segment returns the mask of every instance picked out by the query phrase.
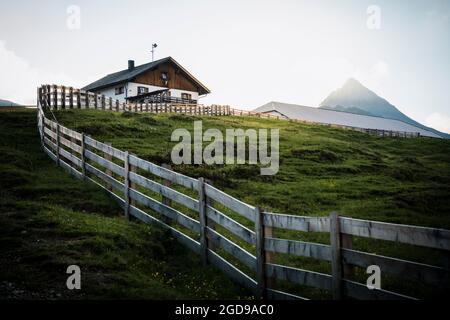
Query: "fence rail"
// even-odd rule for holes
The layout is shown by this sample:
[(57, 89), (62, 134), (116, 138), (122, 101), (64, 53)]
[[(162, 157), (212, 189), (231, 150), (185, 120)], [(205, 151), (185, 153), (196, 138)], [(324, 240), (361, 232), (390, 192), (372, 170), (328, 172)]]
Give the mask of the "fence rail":
[(419, 132), (410, 132), (375, 129), (308, 121), (299, 119), (291, 119), (281, 116), (268, 113), (263, 113), (233, 108), (227, 105), (212, 105), (208, 106), (200, 104), (181, 103), (174, 101), (139, 103), (121, 102), (106, 96), (70, 87), (57, 85), (42, 85), (38, 90), (38, 99), (40, 104), (54, 110), (71, 109), (97, 109), (115, 111), (162, 113), (177, 113), (191, 115), (199, 115), (222, 116), (228, 115), (239, 116), (251, 116), (269, 119), (285, 120), (302, 123), (319, 125), (361, 132), (382, 137), (390, 137), (413, 138), (421, 136)]
[[(373, 264), (379, 265), (384, 272), (424, 282), (436, 288), (449, 288), (449, 263), (435, 266), (352, 250), (352, 236), (372, 238), (437, 249), (444, 253), (444, 260), (448, 261), (450, 246), (450, 230), (395, 224), (342, 217), (332, 212), (329, 217), (309, 217), (267, 212), (260, 208), (247, 204), (216, 188), (202, 178), (195, 179), (155, 164), (65, 127), (46, 117), (41, 101), (49, 98), (45, 96), (39, 98), (37, 117), (42, 146), (51, 159), (74, 176), (96, 183), (112, 196), (123, 209), (125, 217), (133, 217), (147, 223), (156, 224), (168, 230), (174, 238), (202, 257), (204, 263), (212, 263), (229, 275), (234, 280), (260, 297), (283, 299), (305, 299), (297, 295), (280, 290), (276, 285), (276, 279), (330, 291), (335, 299), (347, 297), (370, 299), (414, 299), (408, 296), (379, 289), (370, 290), (365, 284), (352, 281), (348, 268), (352, 266), (365, 268)], [(317, 259), (331, 263), (332, 275), (274, 263), (272, 256), (277, 253)], [(283, 229), (307, 232), (330, 233), (330, 245), (273, 237), (273, 229)]]

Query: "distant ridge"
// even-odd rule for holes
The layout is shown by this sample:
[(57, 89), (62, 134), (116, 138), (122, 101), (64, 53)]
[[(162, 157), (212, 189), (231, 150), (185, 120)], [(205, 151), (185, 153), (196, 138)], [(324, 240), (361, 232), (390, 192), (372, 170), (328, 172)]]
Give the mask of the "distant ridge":
[(0, 107), (19, 107), (20, 105), (11, 101), (7, 100), (0, 99)]
[(320, 105), (320, 109), (325, 109), (365, 115), (377, 116), (389, 119), (399, 120), (420, 128), (426, 130), (430, 131), (444, 138), (450, 138), (450, 134), (447, 134), (426, 126), (412, 119), (404, 114), (386, 100), (364, 86), (358, 81), (355, 79), (349, 78), (342, 87), (332, 92)]

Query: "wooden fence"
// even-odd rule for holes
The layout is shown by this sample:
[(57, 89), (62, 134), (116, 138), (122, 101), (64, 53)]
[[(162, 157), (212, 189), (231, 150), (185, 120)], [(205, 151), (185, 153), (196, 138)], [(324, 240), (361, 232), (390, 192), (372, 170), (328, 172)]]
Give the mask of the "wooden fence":
[(199, 104), (185, 104), (168, 102), (148, 103), (127, 103), (102, 95), (70, 87), (54, 85), (42, 85), (38, 90), (38, 103), (53, 110), (74, 109), (97, 109), (115, 111), (144, 112), (157, 113), (178, 113), (196, 115), (205, 115), (218, 116), (230, 114), (230, 106), (218, 105), (213, 105), (207, 106)]
[[(433, 287), (448, 288), (449, 282), (448, 252), (450, 248), (450, 231), (448, 230), (362, 220), (344, 217), (331, 213), (329, 217), (310, 217), (272, 213), (245, 203), (216, 188), (202, 178), (195, 179), (155, 164), (96, 140), (84, 134), (67, 128), (45, 116), (42, 105), (38, 104), (38, 127), (43, 149), (57, 164), (78, 178), (92, 181), (106, 190), (123, 207), (125, 217), (133, 217), (147, 223), (154, 223), (168, 230), (174, 238), (202, 257), (203, 263), (212, 263), (224, 271), (233, 279), (260, 297), (275, 299), (305, 299), (297, 295), (276, 289), (274, 285), (276, 279), (329, 291), (336, 300), (345, 297), (361, 299), (414, 299), (408, 296), (381, 289), (369, 290), (365, 284), (350, 280), (348, 270), (355, 266), (363, 268), (375, 264), (384, 272), (423, 282)], [(352, 250), (352, 236), (365, 237), (439, 249), (447, 262), (440, 266), (435, 266)], [(274, 263), (272, 259), (274, 252), (322, 260), (332, 263), (332, 275)], [(273, 228), (306, 232), (324, 232), (330, 234), (330, 245), (277, 238), (273, 236)], [(233, 262), (231, 256), (240, 263)], [(181, 187), (184, 191), (176, 190)]]
[(298, 119), (292, 119), (285, 117), (268, 113), (264, 113), (230, 108), (230, 115), (237, 116), (253, 116), (261, 118), (283, 120), (308, 124), (312, 124), (331, 127), (336, 128), (361, 132), (382, 137), (392, 137), (411, 138), (415, 138), (420, 136), (419, 132), (394, 131), (390, 130), (374, 129), (357, 127), (335, 124), (331, 124), (319, 122), (315, 122)]
[(40, 103), (54, 110), (73, 109), (97, 109), (115, 111), (162, 113), (178, 113), (192, 115), (200, 115), (221, 116), (225, 115), (242, 116), (253, 116), (261, 118), (285, 120), (302, 123), (321, 125), (336, 128), (361, 132), (383, 137), (393, 137), (412, 138), (420, 136), (419, 132), (407, 132), (364, 128), (334, 124), (307, 121), (298, 119), (288, 119), (281, 116), (265, 113), (236, 109), (226, 105), (212, 105), (208, 106), (200, 104), (186, 104), (169, 102), (139, 103), (127, 103), (98, 94), (70, 87), (55, 85), (42, 85), (38, 90), (38, 97)]

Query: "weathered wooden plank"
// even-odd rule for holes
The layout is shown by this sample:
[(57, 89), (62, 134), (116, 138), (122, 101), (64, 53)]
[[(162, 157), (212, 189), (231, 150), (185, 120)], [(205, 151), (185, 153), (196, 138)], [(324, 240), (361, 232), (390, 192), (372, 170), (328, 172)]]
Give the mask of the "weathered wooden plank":
[(169, 230), (172, 236), (177, 239), (180, 243), (184, 245), (195, 253), (200, 254), (200, 246), (199, 242), (193, 239), (179, 231), (168, 225), (156, 218), (150, 215), (138, 208), (130, 205), (130, 214), (136, 218), (146, 223), (155, 224), (165, 229)]
[(200, 228), (199, 222), (187, 216), (175, 209), (167, 206), (158, 201), (147, 196), (133, 189), (130, 189), (130, 198), (131, 198), (137, 201), (155, 211), (163, 215), (168, 217), (182, 225), (187, 228), (195, 232), (199, 232)]
[(85, 144), (90, 146), (96, 149), (109, 154), (120, 160), (124, 161), (125, 157), (125, 152), (106, 144), (98, 141), (90, 137), (86, 136), (85, 137)]
[(290, 267), (274, 264), (266, 264), (266, 270), (267, 276), (274, 277), (281, 280), (285, 280), (308, 286), (327, 290), (331, 290), (331, 283), (332, 279), (331, 275)]
[[(110, 176), (99, 170), (93, 166), (87, 163), (85, 165), (86, 171), (87, 171), (93, 174), (104, 181), (111, 186), (121, 192), (124, 192), (124, 184)], [(109, 190), (109, 189), (105, 187), (105, 189)]]
[(252, 221), (255, 221), (255, 207), (249, 205), (243, 202), (212, 186), (208, 184), (205, 184), (205, 192), (207, 197), (209, 197), (243, 216)]
[(347, 280), (343, 280), (343, 291), (345, 296), (357, 299), (364, 300), (418, 300), (415, 298), (404, 295), (392, 292), (382, 289), (370, 289), (365, 285), (353, 281)]
[(44, 121), (45, 125), (49, 126), (52, 129), (56, 131), (57, 123), (47, 118), (44, 118)]
[(450, 282), (450, 270), (440, 267), (389, 257), (363, 252), (347, 249), (341, 249), (341, 253), (343, 258), (344, 263), (358, 266), (364, 269), (371, 265), (378, 265), (383, 272), (400, 275), (402, 277), (427, 283), (439, 287), (448, 287)]
[(67, 128), (65, 127), (60, 125), (60, 132), (61, 132), (66, 135), (77, 140), (81, 140), (81, 136), (82, 134), (75, 131)]
[(321, 244), (293, 240), (274, 238), (265, 238), (265, 250), (274, 252), (283, 253), (299, 256), (308, 257), (321, 260), (331, 261), (331, 253), (330, 246)]
[(309, 299), (292, 294), (276, 290), (268, 288), (266, 291), (267, 291), (267, 298), (271, 300), (309, 300)]
[(73, 142), (61, 136), (59, 138), (60, 145), (61, 144), (75, 151), (80, 154), (81, 154), (82, 151), (80, 146)]
[(61, 148), (59, 150), (60, 155), (61, 155), (72, 162), (72, 163), (81, 168), (82, 163), (81, 159), (80, 159), (74, 155), (73, 155), (69, 152)]
[(245, 287), (251, 291), (251, 292), (256, 293), (257, 289), (257, 285), (255, 280), (250, 277), (234, 266), (212, 250), (208, 249), (208, 261), (209, 261), (224, 272), (237, 283)]
[(399, 242), (414, 245), (436, 248), (446, 250), (450, 250), (450, 230), (441, 229), (406, 225), (389, 223), (348, 218), (342, 217), (340, 222), (341, 226), (341, 232), (352, 235)]
[(279, 228), (309, 232), (329, 232), (330, 230), (329, 217), (312, 217), (281, 214), (265, 212), (264, 215), (264, 225), (272, 227)]
[(211, 228), (207, 226), (207, 235), (210, 240), (216, 245), (232, 255), (253, 270), (256, 271), (256, 257), (248, 252), (247, 251), (230, 240), (226, 238)]
[(50, 140), (49, 138), (45, 137), (44, 138), (44, 143), (49, 146), (52, 147), (50, 148), (56, 152), (57, 148), (55, 143)]
[(131, 164), (149, 172), (164, 179), (166, 179), (190, 189), (197, 190), (198, 183), (196, 179), (192, 178), (162, 167), (147, 161), (139, 158), (135, 156), (130, 155), (130, 164)]
[(198, 211), (199, 209), (199, 204), (198, 200), (192, 198), (186, 195), (175, 190), (165, 186), (133, 172), (130, 172), (129, 176), (131, 181), (142, 186), (143, 187), (160, 194), (163, 196), (175, 201), (193, 210)]
[(207, 217), (242, 239), (247, 242), (251, 244), (255, 244), (255, 232), (249, 229), (238, 222), (229, 217), (218, 210), (208, 205), (207, 206)]
[(114, 163), (109, 161), (98, 155), (86, 149), (85, 152), (85, 157), (89, 159), (109, 169), (120, 176), (124, 177), (124, 168), (121, 167)]
[(57, 134), (50, 129), (46, 127), (44, 127), (44, 133), (48, 136), (49, 136), (54, 139), (56, 140), (57, 138)]

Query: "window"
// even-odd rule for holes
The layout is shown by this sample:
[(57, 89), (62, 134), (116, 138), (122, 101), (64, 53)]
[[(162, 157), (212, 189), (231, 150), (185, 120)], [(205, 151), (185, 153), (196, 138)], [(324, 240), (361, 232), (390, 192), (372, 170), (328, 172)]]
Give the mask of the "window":
[(161, 72), (161, 79), (165, 81), (169, 80), (168, 79), (168, 73), (166, 72)]
[(185, 93), (181, 93), (181, 98), (185, 100), (191, 100), (192, 97), (191, 94)]
[(120, 86), (122, 87), (116, 87), (115, 90), (115, 95), (119, 95), (124, 93), (124, 86)]
[(137, 94), (139, 95), (144, 94), (149, 92), (149, 89), (146, 87), (138, 86), (137, 89)]

